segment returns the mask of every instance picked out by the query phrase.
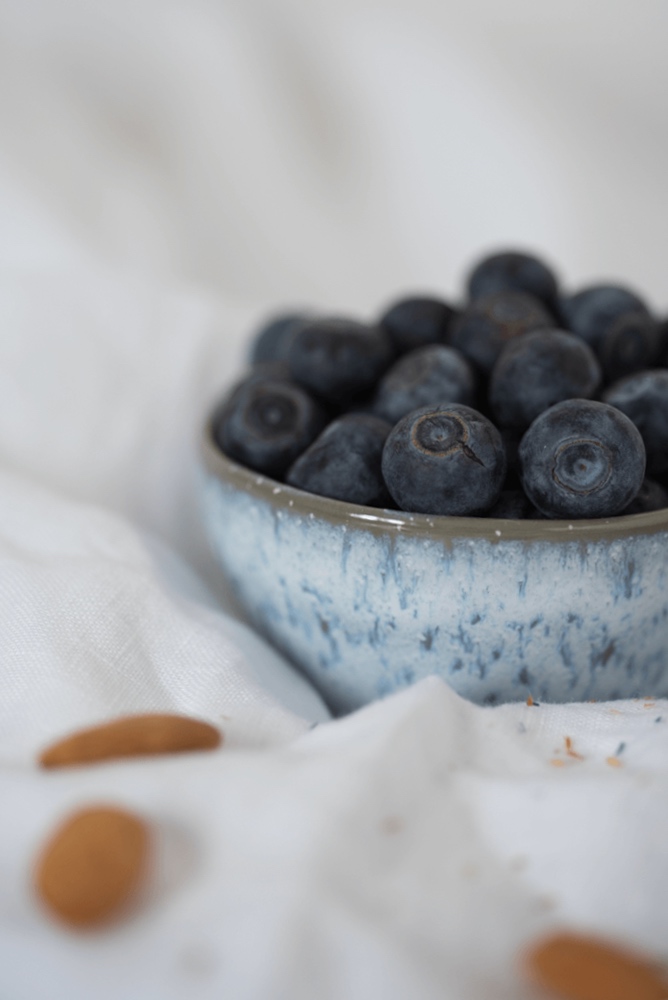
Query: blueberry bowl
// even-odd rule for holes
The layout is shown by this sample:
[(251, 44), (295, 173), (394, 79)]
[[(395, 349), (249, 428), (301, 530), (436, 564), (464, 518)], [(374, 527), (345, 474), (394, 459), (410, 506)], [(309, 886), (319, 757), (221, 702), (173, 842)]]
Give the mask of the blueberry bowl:
[(556, 521), (434, 516), (363, 507), (303, 492), (272, 480), (231, 461), (215, 446), (210, 423), (202, 436), (202, 501), (207, 530), (214, 552), (250, 621), (306, 674), (336, 713), (347, 712), (432, 674), (438, 674), (461, 695), (483, 705), (532, 699), (554, 702), (668, 696), (668, 510), (593, 520)]

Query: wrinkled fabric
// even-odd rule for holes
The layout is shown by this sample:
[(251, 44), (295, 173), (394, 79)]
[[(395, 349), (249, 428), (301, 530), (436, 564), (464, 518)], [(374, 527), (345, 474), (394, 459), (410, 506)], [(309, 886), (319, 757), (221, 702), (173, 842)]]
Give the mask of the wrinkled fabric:
[[(199, 436), (210, 407), (243, 368), (250, 334), (271, 310), (301, 307), (370, 317), (403, 292), (424, 290), (458, 299), (467, 265), (493, 245), (533, 246), (554, 262), (568, 288), (596, 279), (618, 279), (644, 293), (659, 316), (666, 308), (665, 178), (667, 170), (665, 4), (652, 0), (637, 11), (616, 0), (545, 7), (519, 0), (504, 4), (393, 0), (254, 0), (227, 4), (206, 0), (0, 0), (0, 809), (0, 996), (17, 999), (233, 997), (237, 1000), (406, 1000), (532, 1000), (521, 962), (527, 943), (556, 927), (604, 934), (667, 962), (668, 703), (648, 699), (610, 704), (472, 706), (435, 678), (335, 722), (312, 685), (245, 624), (206, 544), (198, 494)], [(42, 843), (68, 811), (95, 801), (127, 806), (148, 820), (153, 840), (152, 874), (131, 916), (102, 932), (75, 934), (55, 923), (36, 899), (31, 874)], [(34, 763), (44, 745), (80, 726), (144, 710), (184, 712), (220, 725), (225, 741), (219, 751), (44, 773)]]

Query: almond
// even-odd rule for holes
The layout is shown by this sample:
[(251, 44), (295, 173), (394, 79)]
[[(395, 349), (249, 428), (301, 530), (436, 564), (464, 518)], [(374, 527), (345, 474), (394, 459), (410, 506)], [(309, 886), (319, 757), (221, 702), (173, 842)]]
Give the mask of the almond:
[(131, 813), (115, 807), (101, 806), (84, 809), (73, 814), (56, 830), (44, 848), (35, 870), (35, 886), (39, 896), (53, 914), (72, 927), (83, 929), (104, 923), (119, 915), (126, 906), (141, 882), (146, 870), (149, 850), (149, 831), (144, 821)]
[(563, 1000), (666, 1000), (668, 996), (668, 982), (661, 976), (659, 968), (645, 958), (605, 940), (562, 931), (533, 944), (525, 955), (526, 969), (535, 983)]
[(173, 714), (142, 714), (122, 718), (76, 732), (56, 742), (41, 753), (39, 761), (42, 767), (52, 768), (78, 765), (125, 757), (214, 749), (222, 743), (222, 735), (218, 729), (205, 722), (185, 716)]

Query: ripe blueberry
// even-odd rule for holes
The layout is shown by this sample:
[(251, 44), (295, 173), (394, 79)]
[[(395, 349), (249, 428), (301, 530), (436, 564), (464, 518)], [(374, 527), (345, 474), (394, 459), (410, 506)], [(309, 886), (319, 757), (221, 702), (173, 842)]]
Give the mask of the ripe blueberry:
[(668, 369), (655, 369), (630, 375), (612, 384), (603, 394), (603, 398), (606, 402), (619, 409), (631, 419), (641, 433), (647, 454), (647, 470), (650, 475), (668, 472)]
[(344, 405), (374, 388), (377, 381), (392, 361), (394, 355), (388, 336), (382, 328), (345, 319), (331, 318), (304, 322), (294, 333), (289, 345), (288, 359), (293, 379), (315, 395), (333, 404)]
[(654, 511), (668, 507), (668, 493), (664, 487), (655, 481), (649, 478), (645, 478), (639, 491), (634, 500), (620, 513), (627, 515)]
[(533, 330), (553, 326), (553, 321), (545, 307), (538, 299), (521, 292), (508, 291), (500, 292), (470, 304), (451, 327), (450, 344), (466, 356), (470, 361), (484, 372), (490, 372), (503, 348), (508, 342)]
[(295, 330), (305, 319), (304, 315), (296, 313), (290, 313), (273, 317), (258, 331), (252, 343), (249, 358), (250, 362), (254, 365), (265, 362), (286, 361), (291, 337)]
[(645, 470), (645, 451), (640, 433), (631, 421), (612, 406), (592, 400), (570, 399), (553, 406), (539, 415), (522, 438), (519, 451), (523, 487), (531, 502), (546, 516), (556, 518), (592, 518), (617, 515), (634, 499), (641, 487)]
[(451, 322), (457, 311), (440, 299), (429, 297), (411, 297), (399, 300), (384, 313), (379, 322), (388, 334), (397, 353), (401, 354), (429, 344), (446, 342)]
[(250, 468), (274, 478), (280, 478), (295, 459), (315, 438), (325, 426), (326, 416), (322, 408), (300, 387), (288, 382), (261, 380), (242, 385), (223, 405), (214, 417), (212, 427), (214, 438), (221, 449), (227, 456)]
[(438, 403), (460, 403), (471, 405), (475, 399), (476, 376), (469, 362), (457, 351), (444, 345), (429, 345), (412, 351), (402, 356), (386, 373), (379, 383), (374, 402), (374, 412), (391, 423), (395, 423), (406, 414), (417, 408)]
[(475, 266), (468, 279), (468, 288), (470, 299), (475, 300), (504, 291), (515, 291), (527, 293), (541, 300), (552, 310), (557, 299), (557, 281), (555, 275), (547, 265), (534, 256), (514, 251), (495, 254), (487, 257)]
[(526, 429), (541, 412), (556, 403), (569, 398), (589, 398), (594, 395), (601, 381), (601, 368), (593, 352), (581, 339), (565, 331), (553, 329), (530, 332), (508, 343), (500, 355), (492, 372), (489, 387), (489, 399), (492, 413), (498, 425)]
[(635, 372), (653, 367), (657, 362), (661, 346), (660, 326), (645, 312), (637, 311), (622, 314), (613, 321), (602, 336), (598, 346), (598, 354), (604, 373), (606, 381), (610, 382)]
[(560, 302), (560, 311), (565, 327), (583, 339), (596, 351), (606, 331), (617, 318), (626, 313), (637, 312), (648, 314), (647, 307), (637, 295), (624, 287), (615, 285), (597, 285), (586, 288), (571, 296), (562, 298)]
[(486, 512), (485, 516), (491, 518), (521, 520), (530, 519), (535, 512), (535, 509), (522, 489), (503, 489), (496, 503)]
[(408, 414), (399, 421), (388, 436), (383, 453), (382, 472), (389, 491), (399, 508), (408, 511), (449, 515), (477, 514), (490, 508), (498, 499), (504, 479), (506, 466), (505, 453), (499, 432), (490, 421), (474, 409), (463, 405), (454, 404), (423, 407)]
[(309, 492), (367, 506), (387, 506), (390, 500), (381, 472), (381, 459), (384, 445), (391, 428), (389, 424), (375, 416), (357, 413), (345, 415), (331, 422), (318, 437), (297, 459), (288, 471), (285, 481), (290, 485)]

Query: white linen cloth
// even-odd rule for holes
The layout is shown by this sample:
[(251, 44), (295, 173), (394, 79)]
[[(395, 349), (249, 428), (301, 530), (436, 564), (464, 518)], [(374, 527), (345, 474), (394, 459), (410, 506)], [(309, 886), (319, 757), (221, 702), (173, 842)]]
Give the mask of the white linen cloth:
[[(527, 942), (551, 927), (603, 932), (668, 961), (668, 704), (649, 700), (605, 705), (474, 707), (435, 679), (334, 723), (308, 682), (240, 622), (206, 547), (197, 508), (197, 435), (208, 406), (241, 368), (247, 335), (269, 308), (297, 304), (371, 314), (393, 296), (418, 287), (454, 295), (465, 264), (492, 244), (533, 244), (562, 264), (568, 282), (617, 276), (647, 292), (656, 309), (665, 310), (666, 8), (662, 3), (563, 3), (550, 10), (528, 3), (339, 0), (335, 3), (119, 0), (0, 0), (0, 815), (0, 996), (12, 999), (237, 997), (241, 1000), (406, 1000), (530, 1000), (517, 960)], [(74, 935), (51, 922), (31, 892), (31, 867), (44, 838), (70, 809), (98, 800), (120, 803), (144, 815), (155, 832), (157, 857), (152, 883), (132, 920), (94, 935)], [(44, 744), (80, 725), (148, 709), (183, 711), (218, 723), (226, 735), (221, 752), (41, 774), (34, 761)]]

